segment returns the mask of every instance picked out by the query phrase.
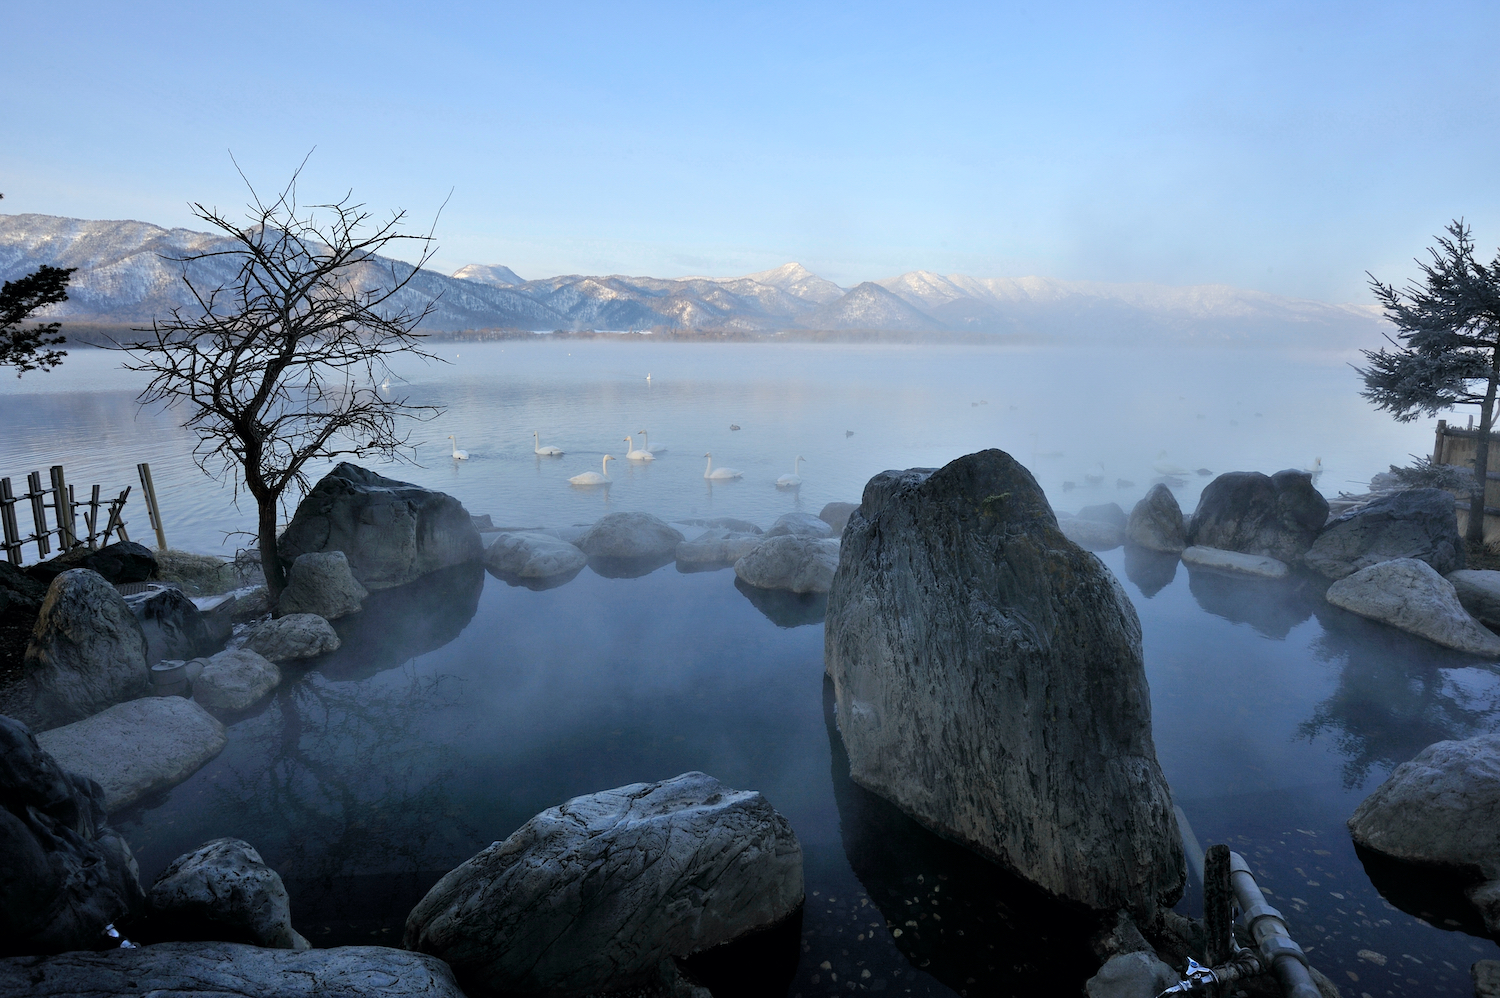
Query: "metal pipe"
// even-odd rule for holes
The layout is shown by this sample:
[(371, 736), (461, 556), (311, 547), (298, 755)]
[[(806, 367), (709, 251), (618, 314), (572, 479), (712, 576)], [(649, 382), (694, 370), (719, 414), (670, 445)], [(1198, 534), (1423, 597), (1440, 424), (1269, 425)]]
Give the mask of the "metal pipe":
[(1299, 945), (1293, 940), (1279, 911), (1267, 904), (1245, 860), (1237, 852), (1230, 852), (1230, 880), (1241, 913), (1240, 921), (1256, 945), (1262, 962), (1273, 969), (1287, 998), (1320, 998), (1320, 992), (1312, 980), (1305, 955)]

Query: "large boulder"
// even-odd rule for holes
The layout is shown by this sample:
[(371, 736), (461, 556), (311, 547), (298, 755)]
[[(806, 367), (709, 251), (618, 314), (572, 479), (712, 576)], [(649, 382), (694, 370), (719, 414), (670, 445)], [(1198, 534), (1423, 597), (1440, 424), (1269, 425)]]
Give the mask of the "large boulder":
[(802, 850), (788, 822), (758, 792), (731, 790), (702, 773), (689, 773), (658, 783), (633, 785), (575, 798), (535, 816), (503, 842), (496, 842), (443, 877), (408, 915), (404, 946), (445, 959), (471, 993), (583, 995), (654, 983), (664, 961), (690, 956), (785, 920), (803, 901)]
[(822, 593), (828, 591), (839, 562), (840, 541), (834, 538), (815, 538), (784, 534), (767, 538), (734, 564), (736, 575), (747, 584), (763, 589), (783, 590), (795, 593)]
[(146, 906), (150, 937), (162, 940), (218, 940), (272, 948), (308, 950), (308, 941), (292, 928), (288, 894), (279, 875), (264, 863), (259, 853), (247, 843), (236, 838), (217, 838), (170, 862), (146, 894)]
[(742, 532), (723, 528), (710, 528), (694, 539), (685, 541), (676, 546), (675, 557), (680, 566), (719, 566), (732, 565), (762, 544), (766, 539), (763, 534)]
[(367, 946), (294, 951), (223, 942), (170, 942), (136, 948), (0, 960), (0, 995), (33, 998), (110, 998), (123, 995), (206, 996), (221, 998), (356, 998), (378, 995), (382, 998), (465, 998), (448, 967), (438, 959), (394, 948)]
[(0, 676), (21, 675), (24, 656), (48, 589), (47, 585), (33, 579), (4, 559), (0, 557)]
[(39, 733), (36, 741), (65, 768), (96, 782), (103, 790), (105, 810), (118, 811), (149, 793), (179, 784), (220, 752), (227, 741), (224, 726), (196, 702), (173, 696), (150, 697), (116, 705), (84, 720)]
[(846, 529), (825, 623), (825, 660), (834, 684), (839, 725), (855, 782), (885, 797), (930, 828), (1008, 867), (1057, 896), (1110, 912), (1122, 908), (1149, 914), (1181, 896), (1186, 868), (1169, 792), (1155, 755), (1139, 621), (1123, 589), (1101, 561), (1064, 538), (1046, 498), (1028, 471), (999, 449), (960, 457), (943, 468), (885, 472), (871, 479)]
[(1443, 576), (1465, 566), (1465, 549), (1458, 532), (1453, 494), (1438, 488), (1421, 488), (1392, 493), (1348, 512), (1327, 526), (1303, 557), (1304, 565), (1330, 579), (1341, 579), (1378, 562), (1411, 557), (1426, 562)]
[(1426, 562), (1413, 559), (1395, 559), (1377, 563), (1333, 583), (1325, 594), (1328, 602), (1357, 614), (1415, 634), (1440, 645), (1471, 654), (1489, 657), (1500, 657), (1500, 636), (1482, 626), (1464, 609), (1453, 584), (1443, 578)]
[(834, 532), (831, 524), (819, 517), (800, 512), (789, 512), (779, 517), (765, 533), (765, 537), (786, 536), (804, 537), (818, 539), (833, 536)]
[(358, 612), (369, 592), (354, 576), (345, 553), (340, 550), (303, 553), (292, 564), (285, 589), (280, 596), (275, 612), (277, 616), (301, 613), (315, 614), (329, 621)]
[(485, 552), (485, 567), (498, 575), (526, 579), (544, 579), (578, 572), (587, 562), (587, 555), (575, 545), (545, 533), (530, 531), (501, 533)]
[(1190, 544), (1270, 557), (1288, 563), (1296, 562), (1311, 546), (1328, 517), (1329, 507), (1326, 499), (1313, 487), (1310, 473), (1286, 469), (1270, 476), (1255, 472), (1233, 472), (1219, 475), (1204, 489), (1190, 523), (1187, 538)]
[(46, 724), (60, 724), (86, 717), (113, 705), (151, 692), (146, 640), (139, 622), (119, 592), (97, 573), (87, 569), (72, 569), (55, 577), (43, 603), (24, 660), (25, 673), (38, 713)]
[(1474, 877), (1475, 883), (1467, 892), (1492, 933), (1500, 933), (1500, 820), (1500, 735), (1488, 734), (1460, 741), (1441, 741), (1426, 748), (1413, 759), (1396, 767), (1388, 779), (1360, 804), (1347, 823), (1356, 844), (1387, 857), (1409, 863), (1441, 867)]
[(1109, 522), (1075, 516), (1058, 519), (1059, 528), (1066, 537), (1074, 543), (1088, 550), (1109, 550), (1124, 544), (1125, 532), (1122, 526)]
[(1445, 575), (1447, 579), (1455, 588), (1455, 592), (1464, 608), (1474, 617), (1487, 627), (1500, 628), (1500, 571), (1461, 569)]
[[(0, 956), (90, 949), (107, 944), (103, 932), (113, 922), (126, 920), (138, 913), (142, 898), (136, 863), (127, 844), (107, 826), (103, 794), (98, 785), (78, 774), (67, 772), (44, 751), (25, 724), (0, 715), (0, 857), (4, 857), (0, 881)], [(30, 994), (29, 990), (12, 991), (0, 982), (0, 994)]]
[(1187, 547), (1185, 521), (1177, 500), (1166, 485), (1157, 484), (1132, 508), (1126, 528), (1126, 539), (1140, 547), (1163, 553), (1179, 553)]
[(685, 539), (682, 533), (654, 515), (640, 512), (621, 512), (606, 515), (590, 527), (575, 543), (588, 557), (621, 560), (671, 560), (678, 545)]
[(278, 551), (283, 563), (292, 564), (303, 553), (339, 550), (345, 554), (354, 577), (369, 591), (399, 586), (441, 568), (480, 560), (484, 544), (467, 511), (455, 497), (412, 484), (393, 480), (344, 462), (318, 482), (298, 506), (293, 520), (278, 539)]
[(847, 523), (849, 518), (859, 507), (857, 503), (839, 502), (828, 502), (819, 513), (819, 518), (827, 522), (832, 529), (834, 537), (840, 535)]
[(203, 666), (193, 683), (193, 698), (206, 708), (232, 711), (245, 709), (256, 703), (280, 683), (282, 674), (277, 666), (249, 648), (225, 649), (206, 659), (197, 660)]
[(251, 631), (243, 646), (273, 662), (284, 662), (313, 658), (340, 648), (340, 638), (330, 623), (320, 616), (309, 613), (297, 613), (266, 621)]
[(213, 652), (213, 639), (198, 607), (182, 590), (174, 586), (154, 585), (141, 592), (124, 596), (125, 600), (138, 620), (147, 643), (146, 661), (148, 666), (164, 660), (192, 659)]
[(96, 572), (113, 585), (144, 582), (156, 577), (158, 568), (157, 558), (150, 549), (139, 543), (131, 541), (120, 541), (96, 550), (80, 547), (47, 561), (26, 567), (25, 573), (47, 586), (62, 572), (85, 567)]
[(1077, 518), (1084, 520), (1110, 524), (1117, 527), (1122, 531), (1128, 526), (1128, 518), (1123, 509), (1116, 503), (1110, 502), (1083, 507), (1078, 513)]

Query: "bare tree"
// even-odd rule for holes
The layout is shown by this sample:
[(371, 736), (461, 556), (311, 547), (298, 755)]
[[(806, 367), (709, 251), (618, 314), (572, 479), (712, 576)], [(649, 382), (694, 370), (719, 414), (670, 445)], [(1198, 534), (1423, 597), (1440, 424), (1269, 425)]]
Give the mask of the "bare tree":
[[(225, 236), (220, 247), (174, 259), (196, 304), (153, 321), (148, 337), (127, 345), (133, 357), (126, 367), (153, 375), (139, 401), (186, 407), (185, 427), (198, 437), (193, 456), (206, 474), (247, 490), (256, 502), (261, 565), (273, 600), (285, 589), (286, 573), (277, 552), (277, 523), (290, 486), (306, 492), (308, 462), (342, 456), (398, 456), (408, 448), (411, 419), (433, 419), (440, 410), (382, 394), (377, 386), (394, 354), (440, 359), (422, 349), (419, 327), (436, 303), (401, 304), (400, 294), (434, 252), (432, 236), (400, 233), (407, 213), (398, 210), (381, 222), (348, 194), (337, 202), (304, 206), (296, 200), (299, 169), (279, 196), (265, 202), (250, 186), (249, 225), (241, 228), (219, 211), (194, 202), (193, 213)], [(410, 239), (421, 246), (415, 266), (379, 255)], [(232, 273), (226, 282), (203, 281), (203, 273)]]
[(1500, 378), (1500, 251), (1488, 266), (1477, 259), (1470, 229), (1462, 220), (1455, 220), (1429, 251), (1431, 262), (1417, 261), (1423, 278), (1400, 289), (1370, 277), (1372, 289), (1387, 318), (1397, 327), (1396, 338), (1388, 337), (1395, 349), (1363, 350), (1370, 366), (1359, 370), (1366, 384), (1362, 395), (1403, 423), (1459, 405), (1477, 405), (1481, 414), (1465, 541), (1474, 546), (1482, 545), (1489, 448)]

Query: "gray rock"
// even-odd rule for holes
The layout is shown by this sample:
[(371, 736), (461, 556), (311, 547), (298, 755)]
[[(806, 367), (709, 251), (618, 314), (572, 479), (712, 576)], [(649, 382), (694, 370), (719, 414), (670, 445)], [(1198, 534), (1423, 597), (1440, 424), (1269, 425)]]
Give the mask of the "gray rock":
[(1438, 488), (1421, 488), (1402, 491), (1375, 499), (1367, 505), (1349, 511), (1327, 526), (1303, 557), (1304, 564), (1325, 577), (1337, 580), (1381, 561), (1412, 557), (1430, 564), (1441, 576), (1465, 567), (1465, 549), (1458, 532), (1453, 494)]
[(519, 578), (550, 578), (578, 571), (587, 563), (587, 556), (576, 546), (544, 532), (502, 532), (486, 550), (485, 565), (490, 571)]
[(465, 998), (448, 967), (436, 958), (392, 948), (368, 946), (295, 951), (221, 942), (171, 942), (132, 949), (70, 953), (48, 957), (19, 957), (0, 961), (0, 995), (4, 998), (117, 998), (124, 995), (181, 996), (211, 996), (215, 998), (415, 998)]
[(576, 546), (581, 539), (592, 528), (593, 524), (577, 524), (573, 525), (555, 528), (546, 528), (540, 532), (554, 536), (561, 540)]
[(64, 767), (97, 782), (103, 790), (106, 811), (117, 811), (153, 791), (177, 785), (220, 752), (227, 742), (223, 725), (196, 702), (178, 697), (147, 697), (114, 706), (84, 720), (39, 733), (36, 741)]
[(1066, 537), (1074, 543), (1089, 550), (1109, 550), (1124, 544), (1125, 532), (1123, 528), (1112, 523), (1078, 517), (1058, 518), (1059, 528)]
[(1387, 780), (1359, 805), (1347, 823), (1354, 840), (1360, 846), (1396, 860), (1475, 873), (1478, 883), (1467, 892), (1491, 932), (1500, 932), (1500, 735), (1488, 734), (1460, 741), (1442, 741), (1429, 746), (1411, 760), (1396, 767)]
[(1132, 952), (1112, 956), (1085, 985), (1088, 998), (1156, 998), (1163, 991), (1178, 983), (1179, 978), (1175, 971), (1152, 953)]
[(1133, 507), (1126, 528), (1126, 538), (1133, 543), (1149, 550), (1167, 553), (1179, 553), (1187, 547), (1185, 520), (1179, 506), (1169, 487), (1159, 484), (1153, 486), (1142, 500)]
[(765, 533), (766, 537), (791, 536), (819, 539), (833, 536), (834, 532), (832, 526), (826, 521), (818, 517), (799, 512), (791, 512), (780, 516)]
[(784, 920), (803, 899), (802, 851), (790, 826), (758, 792), (730, 790), (702, 773), (688, 773), (657, 784), (636, 784), (577, 798), (538, 814), (503, 842), (498, 841), (443, 877), (412, 911), (407, 920), (404, 946), (445, 958), (471, 989), (493, 993), (581, 995), (653, 982), (664, 959), (689, 956)]
[(837, 502), (828, 502), (819, 513), (819, 518), (827, 522), (832, 529), (834, 537), (840, 535), (847, 523), (849, 518), (859, 507), (859, 503)]
[(752, 551), (741, 558), (734, 565), (736, 575), (747, 584), (763, 589), (783, 590), (798, 593), (820, 593), (828, 591), (839, 562), (840, 541), (833, 538), (812, 538), (789, 535), (780, 535), (766, 539)]
[(138, 914), (142, 899), (136, 863), (127, 844), (106, 825), (103, 791), (86, 777), (67, 772), (43, 750), (29, 729), (20, 722), (0, 715), (0, 851), (5, 871), (0, 876), (0, 956), (86, 949), (97, 945), (106, 926)]
[(359, 611), (369, 592), (354, 576), (345, 553), (340, 550), (303, 553), (292, 564), (286, 589), (281, 594), (275, 613), (279, 616), (301, 613), (314, 614), (330, 621)]
[(1494, 960), (1480, 960), (1471, 965), (1471, 977), (1474, 987), (1475, 998), (1500, 998), (1500, 961)]
[(1286, 469), (1270, 477), (1257, 472), (1233, 472), (1220, 475), (1205, 488), (1188, 527), (1187, 541), (1191, 544), (1271, 557), (1291, 564), (1311, 547), (1328, 517), (1328, 502), (1312, 485), (1310, 473)]
[(575, 544), (590, 558), (629, 559), (658, 559), (669, 560), (675, 555), (676, 547), (685, 539), (683, 534), (656, 516), (638, 511), (607, 514), (586, 531)]
[(1194, 544), (1181, 552), (1181, 560), (1186, 564), (1239, 574), (1275, 579), (1285, 578), (1289, 572), (1289, 566), (1274, 558), (1218, 549)]
[(708, 528), (718, 528), (736, 532), (761, 535), (762, 530), (758, 525), (752, 522), (732, 517), (718, 517), (714, 518), (693, 518), (677, 520), (673, 522)]
[(251, 631), (245, 642), (246, 647), (273, 662), (284, 662), (311, 658), (340, 648), (340, 639), (330, 623), (322, 617), (308, 613), (297, 613), (264, 622)]
[(320, 481), (299, 504), (293, 520), (277, 541), (280, 558), (289, 565), (304, 553), (338, 550), (345, 553), (353, 576), (369, 591), (401, 586), (438, 569), (480, 560), (484, 546), (468, 512), (456, 498), (417, 485), (391, 480), (349, 463), (342, 463)]
[(1500, 656), (1500, 637), (1474, 620), (1461, 604), (1453, 584), (1444, 579), (1428, 563), (1414, 559), (1396, 559), (1375, 564), (1333, 583), (1326, 592), (1327, 602), (1360, 615), (1412, 633), (1449, 648), (1475, 655), (1490, 657)]
[(148, 581), (156, 576), (158, 565), (155, 554), (142, 544), (131, 541), (120, 541), (92, 551), (85, 547), (80, 547), (49, 560), (25, 568), (26, 574), (47, 586), (62, 572), (79, 568), (86, 568), (97, 572), (113, 585)]
[(144, 591), (125, 596), (125, 601), (140, 624), (147, 643), (146, 662), (148, 666), (169, 659), (191, 659), (213, 652), (212, 636), (196, 604), (176, 586), (153, 585)]
[(112, 705), (150, 693), (146, 642), (140, 624), (119, 592), (100, 575), (88, 569), (74, 569), (58, 575), (52, 582), (43, 603), (24, 660), (25, 674), (39, 714), (47, 724), (59, 724), (89, 716)]
[(243, 943), (270, 948), (308, 950), (308, 941), (292, 928), (288, 894), (278, 873), (266, 866), (258, 852), (243, 840), (219, 837), (172, 861), (158, 877), (146, 895), (150, 934), (157, 939), (181, 941), (211, 940)]
[(828, 600), (824, 657), (835, 688), (838, 721), (855, 782), (887, 798), (936, 832), (1006, 866), (1054, 894), (1106, 912), (1124, 908), (1150, 918), (1156, 906), (1176, 903), (1185, 882), (1185, 862), (1167, 785), (1155, 757), (1139, 621), (1126, 593), (1100, 561), (1063, 537), (1046, 498), (1028, 471), (1002, 451), (988, 450), (958, 459), (943, 468), (885, 472), (870, 480), (844, 534), (844, 549)]
[(722, 528), (711, 528), (698, 537), (680, 543), (676, 549), (676, 561), (685, 565), (731, 565), (757, 548), (765, 539), (764, 534), (739, 532)]
[(1077, 515), (1079, 519), (1114, 525), (1123, 531), (1128, 526), (1128, 517), (1118, 503), (1110, 502), (1103, 504), (1093, 505), (1082, 508)]
[(1489, 627), (1500, 627), (1500, 571), (1461, 569), (1446, 575), (1447, 580), (1454, 586), (1456, 594), (1464, 608), (1479, 621)]
[(203, 669), (193, 681), (193, 698), (204, 707), (223, 710), (242, 710), (256, 703), (280, 683), (282, 674), (277, 666), (249, 648), (225, 649), (209, 658), (197, 660)]

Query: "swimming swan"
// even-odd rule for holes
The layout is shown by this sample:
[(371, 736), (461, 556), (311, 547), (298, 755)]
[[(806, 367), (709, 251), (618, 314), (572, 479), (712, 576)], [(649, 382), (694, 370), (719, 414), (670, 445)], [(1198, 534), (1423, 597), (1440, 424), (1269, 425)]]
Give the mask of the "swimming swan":
[(458, 449), (456, 443), (456, 437), (453, 435), (449, 435), (448, 440), (453, 441), (451, 457), (456, 460), (467, 460), (469, 456), (467, 451)]
[(535, 445), (534, 450), (535, 454), (543, 456), (560, 456), (565, 453), (561, 448), (549, 445), (544, 447), (539, 442), (539, 434), (534, 430), (534, 437)]
[(708, 480), (729, 480), (743, 477), (741, 472), (730, 468), (713, 469), (712, 464), (712, 457), (711, 452), (706, 452), (704, 456), (709, 459), (703, 477)]
[(647, 431), (643, 429), (637, 432), (643, 437), (643, 445), (642, 449), (654, 455), (659, 454), (666, 453), (668, 448), (664, 445), (650, 445)]
[(642, 449), (636, 449), (634, 444), (633, 437), (627, 437), (623, 440), (629, 445), (626, 456), (628, 460), (648, 462), (654, 460), (654, 455), (647, 451)]
[(1192, 474), (1189, 470), (1165, 460), (1167, 453), (1164, 449), (1157, 456), (1157, 460), (1152, 469), (1160, 475), (1177, 477)]
[(778, 488), (791, 488), (800, 486), (802, 482), (800, 475), (800, 462), (805, 459), (800, 455), (795, 458), (793, 473), (780, 476), (775, 483)]
[(607, 474), (607, 463), (612, 460), (617, 460), (611, 455), (604, 455), (601, 465), (603, 473), (586, 472), (568, 479), (570, 484), (581, 486), (607, 485), (612, 481)]

